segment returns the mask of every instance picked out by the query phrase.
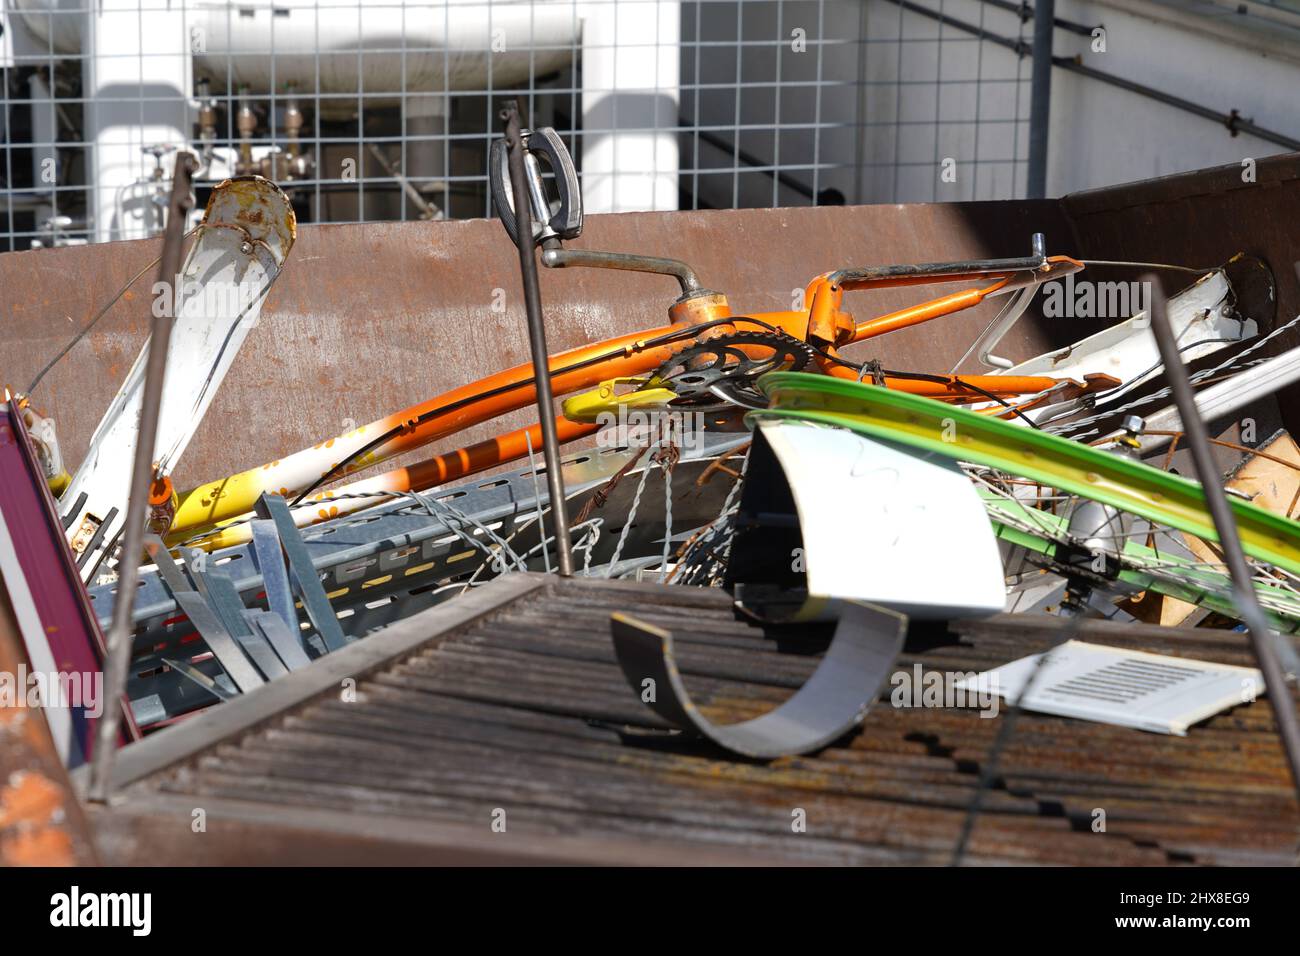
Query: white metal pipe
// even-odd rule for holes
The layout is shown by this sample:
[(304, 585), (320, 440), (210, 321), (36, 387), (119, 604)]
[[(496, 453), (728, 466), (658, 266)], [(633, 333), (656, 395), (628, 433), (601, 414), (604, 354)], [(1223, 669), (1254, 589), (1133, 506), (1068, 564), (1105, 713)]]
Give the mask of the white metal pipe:
[[(1203, 420), (1209, 422), (1223, 417), (1300, 380), (1300, 346), (1255, 366), (1242, 370), (1231, 377), (1196, 393), (1196, 406)], [(1145, 427), (1149, 430), (1179, 432), (1183, 430), (1183, 423), (1176, 406), (1170, 405), (1146, 418)], [(1169, 435), (1146, 435), (1141, 438), (1141, 450), (1143, 454), (1162, 448), (1173, 439)]]
[(582, 110), (585, 130), (581, 152), (584, 212), (616, 212), (678, 209), (679, 154), (677, 138), (680, 92), (680, 3), (620, 3), (592, 2), (584, 5)]
[[(355, 98), (328, 94), (365, 94), (367, 105), (412, 107), (413, 94), (509, 88), (569, 64), (581, 43), (585, 137), (581, 152), (585, 208), (592, 212), (677, 209), (680, 7), (677, 1), (618, 3), (607, 0), (324, 0), (176, 0), (105, 0), (87, 17), (84, 0), (6, 0), (45, 46), (66, 55), (86, 51), (87, 139), (95, 143), (93, 215), (98, 239), (145, 235), (139, 216), (147, 195), (127, 204), (125, 222), (113, 209), (115, 194), (144, 175), (150, 164), (139, 148), (157, 142), (184, 144), (190, 117), (178, 101), (187, 100), (192, 75), (237, 87), (246, 83), (254, 97), (280, 91), (291, 81), (304, 98), (326, 93), (316, 104), (323, 114), (356, 112)], [(407, 149), (416, 176), (441, 175), (441, 162), (422, 148)], [(125, 100), (168, 95), (174, 89), (178, 103), (96, 102), (107, 96)], [(415, 115), (416, 135), (436, 131), (442, 117)]]
[[(149, 175), (155, 163), (141, 151), (156, 144), (184, 148), (189, 139), (190, 66), (183, 9), (151, 8), (142, 11), (140, 0), (101, 0), (89, 17), (87, 49), (95, 52), (84, 61), (83, 81), (86, 95), (84, 140), (92, 144), (91, 180), (94, 202), (91, 210), (96, 241), (145, 237), (153, 233), (157, 224), (152, 191), (129, 188)], [(119, 209), (119, 197), (128, 196)], [(165, 199), (166, 187), (157, 195)]]
[[(248, 85), (254, 94), (271, 92), (292, 81), (303, 92), (393, 92), (395, 101), (402, 91), (474, 90), (508, 86), (562, 67), (571, 61), (582, 24), (574, 0), (240, 0), (184, 0), (162, 3), (157, 0), (129, 0), (128, 5), (110, 2), (109, 7), (145, 7), (151, 41), (162, 39), (153, 17), (160, 14), (184, 14), (183, 28), (199, 74), (233, 86)], [(81, 20), (72, 12), (87, 5), (86, 0), (9, 0), (30, 30), (60, 53), (71, 54), (90, 49)]]
[(50, 216), (58, 205), (67, 205), (66, 198), (55, 194), (61, 172), (57, 164), (57, 129), (54, 100), (44, 73), (36, 72), (29, 77), (28, 83), (31, 106), (32, 141), (35, 145), (31, 152), (32, 180), (37, 191), (49, 190), (53, 202), (37, 212), (37, 226), (46, 217)]

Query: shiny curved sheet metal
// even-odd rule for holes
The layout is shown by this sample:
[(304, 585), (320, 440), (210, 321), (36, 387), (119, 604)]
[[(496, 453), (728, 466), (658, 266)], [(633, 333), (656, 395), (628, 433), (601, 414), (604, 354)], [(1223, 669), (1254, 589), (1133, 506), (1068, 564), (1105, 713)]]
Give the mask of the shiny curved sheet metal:
[(781, 706), (756, 718), (731, 725), (716, 725), (701, 715), (683, 684), (675, 658), (672, 633), (620, 613), (611, 615), (611, 628), (617, 659), (630, 686), (659, 716), (684, 729), (692, 730), (729, 751), (760, 759), (808, 753), (835, 741), (860, 723), (883, 686), (903, 643), (907, 619), (901, 615), (861, 602), (844, 602), (832, 641), (821, 663), (806, 683)]

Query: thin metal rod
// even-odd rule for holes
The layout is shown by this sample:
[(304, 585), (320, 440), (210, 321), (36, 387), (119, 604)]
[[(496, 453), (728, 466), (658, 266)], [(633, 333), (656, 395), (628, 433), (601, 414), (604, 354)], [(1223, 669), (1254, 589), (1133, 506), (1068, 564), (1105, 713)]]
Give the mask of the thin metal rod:
[[(561, 576), (572, 577), (574, 569), (550, 374), (548, 353), (543, 320), (531, 211), (517, 101), (511, 100), (506, 102), (499, 115), (505, 125), (509, 169), (515, 209), (522, 281), (524, 291), (539, 416), (559, 571)], [(539, 528), (540, 540), (545, 540), (543, 529)]]
[(1049, 140), (1051, 84), (1053, 62), (1054, 16), (1055, 0), (1035, 0), (1034, 19), (1029, 137), (1027, 199), (1041, 199), (1046, 197), (1046, 180)]
[[(1035, 18), (1036, 10), (1032, 7), (1020, 2), (1013, 2), (1013, 0), (980, 0), (980, 2), (1016, 14), (1024, 21)], [(1084, 24), (1057, 17), (1053, 21), (1056, 27), (1083, 36), (1091, 37), (1095, 28)]]
[[(684, 295), (702, 291), (703, 287), (697, 275), (687, 263), (674, 259), (623, 253), (564, 249), (557, 246), (543, 250), (542, 263), (549, 268), (563, 268), (577, 266), (639, 272), (671, 276), (677, 279)], [(559, 243), (556, 238), (550, 242)]]
[(1178, 408), (1187, 442), (1234, 586), (1234, 602), (1248, 628), (1253, 649), (1271, 702), (1297, 794), (1300, 799), (1300, 723), (1273, 644), (1274, 636), (1258, 603), (1237, 530), (1237, 526), (1212, 456), (1207, 432), (1197, 406), (1191, 384), (1167, 316), (1166, 300), (1153, 273), (1142, 278), (1151, 290), (1151, 312), (1152, 328), (1161, 356), (1166, 377)]
[(146, 508), (153, 475), (153, 459), (176, 303), (187, 214), (192, 205), (191, 180), (193, 157), (187, 152), (176, 157), (168, 217), (160, 259), (160, 281), (173, 288), (164, 308), (155, 310), (151, 331), (126, 516), (124, 520), (124, 542), (120, 553), (117, 597), (107, 643), (103, 694), (107, 704), (98, 725), (87, 798), (97, 802), (107, 802), (110, 790), (111, 769), (116, 750), (119, 725), (133, 645), (132, 621), (146, 527)]

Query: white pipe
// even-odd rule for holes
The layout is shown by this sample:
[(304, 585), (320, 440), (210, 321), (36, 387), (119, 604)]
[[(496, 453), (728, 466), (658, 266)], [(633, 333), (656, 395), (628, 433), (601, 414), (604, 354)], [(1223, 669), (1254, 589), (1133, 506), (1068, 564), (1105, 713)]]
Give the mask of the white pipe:
[[(220, 85), (248, 85), (255, 95), (280, 90), (290, 81), (303, 93), (393, 93), (393, 103), (402, 91), (473, 90), (508, 87), (565, 66), (572, 60), (582, 25), (574, 0), (293, 0), (182, 0), (165, 4), (134, 0), (130, 5), (148, 7), (147, 14), (183, 14), (182, 31), (200, 77), (210, 77)], [(32, 32), (60, 53), (76, 53), (88, 47), (78, 9), (86, 7), (86, 0), (8, 0)], [(149, 38), (157, 41), (162, 35), (150, 16)]]
[[(117, 189), (143, 175), (148, 166), (138, 149), (155, 142), (184, 143), (190, 123), (187, 111), (162, 103), (147, 105), (142, 126), (139, 103), (99, 104), (94, 99), (106, 95), (127, 99), (174, 89), (186, 101), (191, 74), (236, 86), (247, 84), (254, 96), (280, 91), (292, 81), (301, 95), (366, 93), (365, 106), (398, 106), (404, 93), (511, 88), (568, 64), (581, 42), (583, 135), (581, 152), (585, 208), (592, 213), (677, 209), (680, 5), (678, 1), (617, 3), (606, 0), (280, 0), (174, 0), (165, 6), (134, 0), (104, 0), (93, 17), (78, 13), (87, 0), (8, 0), (30, 30), (60, 53), (95, 52), (87, 61), (88, 137), (96, 143), (95, 178), (97, 239), (141, 235), (129, 208), (126, 222), (116, 222), (111, 206)], [(356, 112), (354, 95), (318, 101), (323, 114)], [(440, 163), (416, 149), (418, 176), (438, 175)]]
[[(43, 72), (35, 72), (30, 75), (28, 82), (31, 105), (31, 138), (35, 145), (31, 152), (32, 158), (32, 181), (37, 191), (50, 191), (52, 198), (52, 203), (38, 211), (36, 225), (40, 226), (43, 219), (51, 214), (56, 206), (66, 207), (69, 203), (67, 194), (54, 195), (55, 188), (63, 184), (61, 180), (62, 173), (57, 164), (58, 155), (54, 144), (57, 139), (57, 128), (54, 99)], [(52, 173), (55, 181), (48, 180)]]
[(584, 212), (616, 212), (678, 209), (678, 156), (677, 134), (680, 92), (680, 4), (676, 2), (620, 4), (599, 2), (586, 4), (583, 34), (583, 109), (582, 177)]
[(27, 49), (14, 51), (19, 54), (19, 63), (23, 62), (22, 53), (30, 54), (32, 61), (48, 63), (52, 54), (75, 54), (80, 52), (84, 45), (86, 30), (85, 11), (90, 4), (85, 0), (5, 0), (6, 5), (12, 10), (39, 42), (27, 45)]
[(150, 236), (155, 225), (149, 190), (137, 191), (137, 199), (117, 211), (119, 192), (146, 177), (155, 165), (141, 150), (158, 143), (183, 148), (189, 140), (190, 65), (182, 10), (156, 7), (142, 11), (140, 0), (100, 0), (89, 18), (88, 48), (96, 54), (85, 59), (83, 81), (86, 98), (84, 139), (92, 145), (91, 178), (94, 200), (92, 212), (96, 241)]
[[(1203, 421), (1210, 422), (1229, 414), (1300, 380), (1300, 347), (1283, 353), (1255, 366), (1241, 370), (1227, 379), (1206, 388), (1196, 394), (1195, 403)], [(1170, 405), (1146, 418), (1145, 427), (1150, 430), (1179, 432), (1183, 430), (1183, 424), (1176, 406)], [(1140, 440), (1142, 454), (1160, 449), (1171, 442), (1172, 437), (1167, 435), (1143, 435)]]
[[(206, 31), (204, 48), (194, 55), (198, 72), (224, 83), (229, 74), (235, 85), (246, 84), (255, 92), (275, 90), (292, 81), (304, 92), (318, 90), (336, 93), (392, 93), (394, 104), (401, 91), (475, 90), (524, 84), (532, 74), (543, 75), (571, 62), (580, 21), (574, 17), (572, 0), (445, 0), (441, 3), (417, 0), (340, 0), (318, 6), (314, 0), (243, 0), (235, 4), (191, 1), (196, 25)], [(367, 104), (389, 105), (390, 99), (367, 98)], [(339, 102), (342, 109), (355, 110), (355, 103)]]

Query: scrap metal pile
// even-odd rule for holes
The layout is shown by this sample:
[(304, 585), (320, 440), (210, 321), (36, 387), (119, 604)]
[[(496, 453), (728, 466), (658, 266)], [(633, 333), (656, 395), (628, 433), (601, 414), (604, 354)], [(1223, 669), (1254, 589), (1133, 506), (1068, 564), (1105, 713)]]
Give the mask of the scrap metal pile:
[[(1067, 290), (1090, 263), (1049, 251), (1041, 234), (1022, 258), (835, 269), (810, 280), (796, 309), (755, 314), (705, 285), (687, 262), (565, 247), (583, 228), (578, 179), (563, 141), (550, 129), (520, 131), (514, 113), (491, 155), (495, 208), (521, 255), (535, 358), (311, 446), (196, 488), (174, 489), (171, 476), (282, 268), (292, 268), (294, 213), (281, 191), (257, 176), (217, 186), (182, 263), (179, 227), (169, 231), (160, 275), (179, 277), (178, 289), (98, 428), (84, 461), (66, 471), (51, 417), (38, 413), (27, 392), (7, 396), (5, 474), (32, 479), (3, 502), (7, 549), (35, 548), (42, 521), (64, 539), (68, 585), (34, 589), (24, 636), (31, 657), (101, 667), (126, 701), (125, 741), (257, 689), (418, 611), (520, 570), (728, 589), (740, 614), (769, 623), (836, 620), (834, 639), (812, 678), (779, 709), (739, 725), (713, 725), (698, 712), (675, 666), (671, 632), (615, 614), (610, 637), (632, 692), (671, 723), (730, 752), (761, 758), (814, 750), (846, 734), (880, 695), (912, 620), (972, 618), (1006, 611), (1251, 630), (1263, 677), (1258, 690), (1285, 701), (1284, 674), (1300, 670), (1291, 637), (1300, 627), (1300, 450), (1284, 431), (1247, 445), (1213, 439), (1238, 459), (1225, 491), (1203, 422), (1242, 414), (1300, 377), (1300, 353), (1267, 348), (1300, 320), (1276, 317), (1269, 265), (1244, 255), (1211, 270), (1130, 262), (1139, 292), (1125, 320), (1066, 348), (1015, 363), (996, 354), (1000, 342), (1045, 287)], [(546, 267), (611, 269), (664, 275), (680, 285), (663, 325), (547, 356), (536, 260)], [(952, 368), (895, 369), (848, 355), (851, 346), (989, 302), (1003, 307)], [(1013, 693), (1043, 710), (1123, 723), (1124, 711), (1166, 701), (1171, 684), (1153, 664), (1108, 677), (1079, 671), (1074, 704), (1031, 693), (1041, 659)], [(846, 309), (845, 293), (940, 283), (963, 288), (886, 315), (858, 319)], [(393, 468), (393, 460), (503, 415), (537, 406), (538, 424)], [(55, 734), (70, 766), (119, 734), (111, 710), (100, 722), (74, 708)], [(4, 565), (6, 584), (37, 574), (36, 551)], [(1166, 302), (1151, 270), (1186, 280)], [(1176, 708), (1147, 728), (1188, 732)], [(1282, 734), (1293, 744), (1294, 712), (1277, 707)], [(52, 630), (53, 614), (70, 605), (84, 609)], [(189, 186), (181, 174), (172, 202), (183, 209)]]

